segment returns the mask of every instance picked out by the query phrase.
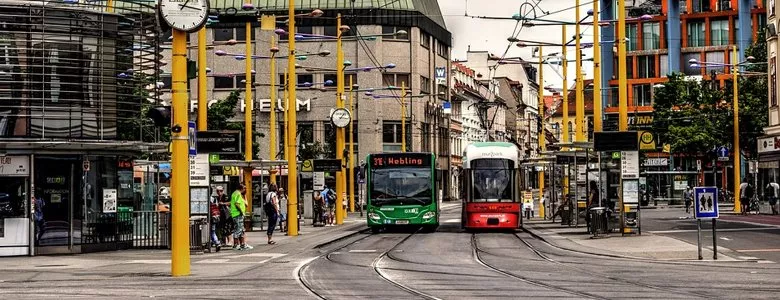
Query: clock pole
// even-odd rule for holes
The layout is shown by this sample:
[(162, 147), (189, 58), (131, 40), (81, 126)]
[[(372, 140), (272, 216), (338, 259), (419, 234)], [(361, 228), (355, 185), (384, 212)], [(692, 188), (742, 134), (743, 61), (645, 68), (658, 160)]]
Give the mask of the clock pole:
[(353, 89), (354, 85), (353, 81), (353, 77), (351, 75), (349, 82), (349, 112), (350, 116), (349, 131), (349, 154), (348, 158), (349, 164), (349, 212), (354, 212), (354, 193), (355, 189), (354, 158), (354, 112)]
[(171, 267), (172, 276), (186, 276), (190, 274), (189, 223), (189, 136), (187, 127), (188, 117), (187, 65), (186, 61), (187, 53), (186, 36), (185, 32), (173, 29), (172, 34), (173, 41), (172, 50), (172, 102), (173, 128), (179, 128), (179, 130), (172, 130), (172, 152), (171, 156), (172, 166), (171, 197), (172, 222)]
[[(252, 120), (253, 100), (252, 89), (253, 79), (251, 71), (253, 58), (251, 60), (252, 50), (252, 22), (246, 22), (245, 27), (245, 53), (246, 57), (245, 62), (245, 76), (244, 121), (245, 125), (244, 140), (244, 157), (246, 162), (252, 161), (253, 156), (253, 124)], [(245, 214), (251, 218), (253, 209), (253, 198), (252, 169), (246, 167), (243, 171), (243, 181), (246, 188), (245, 199), (247, 208)], [(252, 4), (251, 0), (248, 0), (244, 3)], [(238, 225), (243, 227), (243, 224)]]
[[(344, 195), (346, 191), (344, 160), (345, 138), (345, 128), (336, 128), (336, 158), (341, 161), (341, 170), (336, 175), (337, 198), (335, 208), (335, 224), (343, 224), (345, 212), (342, 204), (344, 200)], [(344, 93), (345, 89), (344, 76), (344, 55), (342, 45), (341, 13), (337, 14), (337, 38), (336, 42), (337, 52), (337, 94), (336, 103), (337, 109), (344, 109)]]

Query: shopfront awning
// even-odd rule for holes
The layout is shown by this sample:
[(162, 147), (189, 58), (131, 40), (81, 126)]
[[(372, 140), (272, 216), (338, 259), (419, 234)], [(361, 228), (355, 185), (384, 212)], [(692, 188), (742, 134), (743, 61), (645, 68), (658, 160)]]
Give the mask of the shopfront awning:
[(59, 154), (68, 153), (97, 155), (101, 154), (106, 155), (148, 153), (167, 151), (168, 147), (168, 143), (154, 143), (134, 141), (87, 140), (42, 140), (20, 139), (0, 139), (0, 151), (9, 154)]

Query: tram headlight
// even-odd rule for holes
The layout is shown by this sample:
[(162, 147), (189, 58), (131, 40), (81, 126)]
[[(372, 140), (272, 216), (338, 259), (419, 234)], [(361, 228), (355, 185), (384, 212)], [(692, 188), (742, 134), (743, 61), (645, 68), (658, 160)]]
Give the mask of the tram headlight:
[(431, 211), (427, 212), (421, 217), (424, 219), (429, 219), (435, 217), (436, 213), (437, 212)]
[(373, 212), (369, 212), (368, 215), (368, 217), (374, 220), (379, 220), (380, 218), (381, 217), (377, 214)]

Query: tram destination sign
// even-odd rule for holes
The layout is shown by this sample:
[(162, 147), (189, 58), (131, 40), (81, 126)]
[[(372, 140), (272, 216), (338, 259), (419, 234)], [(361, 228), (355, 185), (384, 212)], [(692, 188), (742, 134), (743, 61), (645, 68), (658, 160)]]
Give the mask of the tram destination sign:
[(428, 167), (432, 165), (431, 154), (415, 153), (398, 153), (396, 154), (391, 154), (375, 155), (371, 157), (371, 168), (381, 168), (404, 167)]

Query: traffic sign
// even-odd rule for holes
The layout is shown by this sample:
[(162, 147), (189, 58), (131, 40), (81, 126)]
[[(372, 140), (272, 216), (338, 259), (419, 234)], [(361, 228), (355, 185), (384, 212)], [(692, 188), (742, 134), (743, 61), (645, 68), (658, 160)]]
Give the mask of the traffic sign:
[(719, 147), (717, 150), (718, 161), (728, 161), (729, 159), (729, 152), (728, 148), (724, 147)]
[(700, 219), (717, 219), (719, 216), (717, 187), (694, 187), (694, 214), (695, 218)]
[(188, 121), (188, 126), (189, 156), (193, 156), (197, 155), (197, 148), (196, 123), (192, 121)]

